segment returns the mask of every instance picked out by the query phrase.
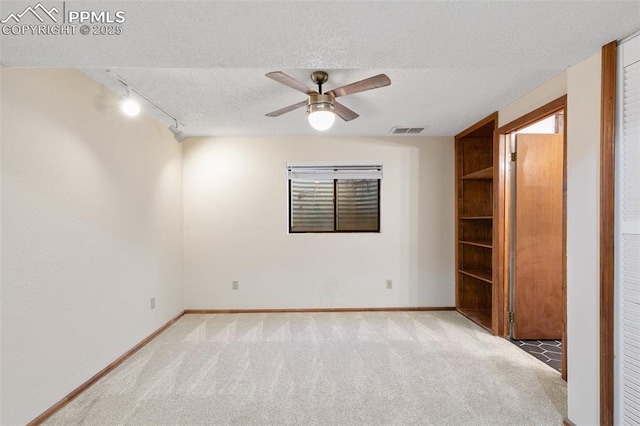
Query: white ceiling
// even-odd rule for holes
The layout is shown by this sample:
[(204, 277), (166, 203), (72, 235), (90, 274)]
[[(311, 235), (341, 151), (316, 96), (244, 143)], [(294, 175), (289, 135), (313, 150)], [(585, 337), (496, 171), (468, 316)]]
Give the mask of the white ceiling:
[[(384, 72), (391, 78), (391, 86), (340, 98), (341, 102), (361, 115), (349, 123), (338, 120), (328, 135), (386, 136), (393, 126), (429, 126), (424, 135), (453, 135), (597, 51), (602, 45), (625, 36), (640, 28), (640, 1), (188, 1), (65, 1), (66, 10), (124, 11), (126, 16), (121, 35), (26, 36), (0, 35), (0, 60), (4, 66), (53, 67), (76, 67), (119, 95), (125, 91), (117, 76), (183, 122), (187, 135), (253, 135), (257, 136), (318, 134), (307, 125), (303, 108), (273, 119), (264, 114), (305, 99), (305, 95), (263, 76), (267, 72), (281, 70), (311, 87), (310, 72), (319, 69), (330, 72), (326, 90)], [(36, 2), (0, 2), (0, 19)], [(173, 123), (166, 115), (150, 107), (146, 110), (168, 125)], [(63, 2), (42, 0), (46, 7)]]

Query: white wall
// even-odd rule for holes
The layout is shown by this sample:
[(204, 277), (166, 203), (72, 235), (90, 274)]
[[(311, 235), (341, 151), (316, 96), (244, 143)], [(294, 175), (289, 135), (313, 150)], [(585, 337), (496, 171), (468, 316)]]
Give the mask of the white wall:
[(567, 70), (568, 97), (567, 136), (567, 261), (568, 402), (569, 419), (578, 425), (599, 424), (600, 387), (599, 376), (600, 349), (599, 330), (600, 321), (599, 308), (600, 293), (599, 276), (599, 215), (601, 84), (601, 51)]
[[(226, 138), (189, 139), (184, 145), (184, 247), (186, 308), (217, 309), (454, 306), (454, 163), (452, 138)], [(381, 199), (381, 232), (377, 234), (288, 234), (286, 163), (291, 162), (324, 162), (348, 160), (382, 162), (384, 166)], [(385, 279), (393, 279), (393, 290), (385, 289)], [(232, 280), (239, 280), (239, 290), (232, 291)]]
[(568, 418), (578, 425), (599, 425), (599, 197), (601, 54), (598, 52), (586, 60), (570, 68), (566, 72), (536, 89), (499, 111), (500, 126), (506, 124), (567, 93), (567, 302), (568, 410)]
[[(0, 72), (2, 118), (1, 208), (2, 214), (1, 352), (2, 424), (23, 424), (33, 419), (174, 316), (182, 311), (182, 214), (181, 149), (167, 129), (151, 119), (127, 119), (118, 112), (115, 98), (83, 74), (75, 70), (5, 69)], [(156, 310), (149, 309), (152, 295), (158, 300)]]

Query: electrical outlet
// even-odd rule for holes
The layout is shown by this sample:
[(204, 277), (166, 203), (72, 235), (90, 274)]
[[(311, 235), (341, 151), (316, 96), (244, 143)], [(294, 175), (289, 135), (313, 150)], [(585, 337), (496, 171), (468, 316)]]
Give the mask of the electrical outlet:
[(156, 305), (156, 302), (155, 297), (152, 297), (150, 300), (150, 307), (151, 309), (155, 309)]
[(232, 289), (234, 290), (238, 290), (239, 288), (239, 281), (235, 280), (233, 281), (232, 282)]
[(391, 279), (387, 279), (386, 282), (386, 287), (387, 289), (391, 289), (393, 288), (393, 284)]

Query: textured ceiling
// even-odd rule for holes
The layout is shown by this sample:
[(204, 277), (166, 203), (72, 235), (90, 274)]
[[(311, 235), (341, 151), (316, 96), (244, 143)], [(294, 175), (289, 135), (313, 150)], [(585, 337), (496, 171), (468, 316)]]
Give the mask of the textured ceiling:
[[(310, 86), (309, 73), (317, 69), (329, 71), (328, 89), (384, 72), (391, 78), (391, 86), (341, 98), (342, 103), (360, 114), (360, 118), (347, 123), (338, 120), (327, 135), (386, 135), (393, 126), (428, 126), (425, 135), (452, 135), (597, 51), (605, 43), (625, 36), (640, 28), (640, 1), (632, 1), (310, 1), (65, 1), (66, 10), (123, 10), (127, 15), (120, 35), (104, 36), (90, 35), (56, 36), (0, 35), (0, 60), (4, 66), (76, 67), (118, 94), (125, 92), (118, 76), (185, 124), (183, 131), (190, 135), (303, 135), (317, 133), (307, 125), (303, 108), (277, 118), (264, 117), (266, 113), (303, 100), (306, 96), (264, 77), (265, 72), (281, 70)], [(34, 2), (0, 2), (1, 19)], [(167, 116), (149, 107), (148, 112), (170, 125)], [(43, 0), (45, 7), (63, 3)]]

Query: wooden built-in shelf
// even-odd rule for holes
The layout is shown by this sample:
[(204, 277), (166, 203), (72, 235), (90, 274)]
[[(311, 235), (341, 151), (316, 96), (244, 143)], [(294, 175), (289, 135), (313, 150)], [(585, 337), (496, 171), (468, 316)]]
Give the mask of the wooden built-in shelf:
[(491, 309), (478, 309), (458, 308), (458, 311), (465, 316), (485, 328), (489, 331), (491, 331), (492, 319), (492, 313)]
[(493, 167), (487, 167), (487, 168), (470, 173), (461, 177), (460, 179), (472, 179), (485, 180), (489, 180), (493, 179)]
[(496, 334), (498, 324), (493, 324), (498, 304), (493, 279), (500, 277), (493, 272), (497, 265), (493, 244), (497, 236), (494, 217), (499, 218), (494, 201), (498, 195), (494, 193), (498, 176), (499, 166), (494, 132), (497, 127), (498, 117), (495, 113), (455, 136), (456, 180), (456, 274), (456, 307), (459, 312), (491, 332)]
[(480, 247), (492, 249), (492, 242), (490, 241), (464, 241), (460, 240), (459, 243), (462, 244), (470, 245)]
[(486, 270), (482, 269), (475, 269), (471, 270), (469, 269), (465, 270), (461, 269), (458, 269), (458, 272), (472, 277), (477, 279), (488, 283), (492, 283), (492, 272), (490, 269)]

